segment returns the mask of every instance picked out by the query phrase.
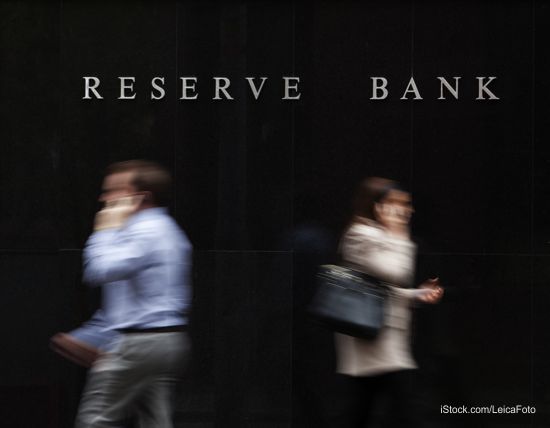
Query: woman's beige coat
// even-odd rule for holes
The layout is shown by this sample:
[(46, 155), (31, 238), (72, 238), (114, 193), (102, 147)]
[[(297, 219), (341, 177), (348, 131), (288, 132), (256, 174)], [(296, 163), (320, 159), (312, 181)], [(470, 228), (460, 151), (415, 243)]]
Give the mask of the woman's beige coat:
[(416, 368), (411, 352), (410, 340), (411, 308), (415, 291), (404, 287), (410, 287), (413, 282), (416, 247), (411, 241), (390, 236), (378, 223), (358, 216), (352, 225), (343, 236), (340, 245), (343, 264), (378, 278), (389, 285), (390, 294), (386, 302), (385, 326), (373, 342), (341, 334), (336, 334), (336, 345), (338, 360), (338, 372), (354, 376), (369, 376), (397, 370)]

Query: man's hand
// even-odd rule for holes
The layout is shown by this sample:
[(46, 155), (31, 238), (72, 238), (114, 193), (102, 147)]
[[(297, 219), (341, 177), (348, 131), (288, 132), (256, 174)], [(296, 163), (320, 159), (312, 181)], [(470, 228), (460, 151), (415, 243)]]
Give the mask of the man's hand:
[(88, 368), (91, 367), (100, 355), (100, 351), (92, 347), (85, 343), (78, 340), (69, 334), (63, 333), (58, 333), (50, 339), (50, 347), (56, 352), (73, 362), (77, 364)]
[(95, 231), (121, 227), (130, 216), (135, 213), (140, 204), (141, 204), (142, 198), (138, 196), (129, 196), (106, 202), (104, 208), (97, 213), (95, 217), (94, 228)]

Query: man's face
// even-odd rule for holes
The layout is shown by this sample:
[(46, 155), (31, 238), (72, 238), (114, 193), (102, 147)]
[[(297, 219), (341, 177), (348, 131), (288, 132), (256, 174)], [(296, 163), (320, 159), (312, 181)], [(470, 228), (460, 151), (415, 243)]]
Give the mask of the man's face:
[(124, 172), (116, 173), (106, 176), (103, 182), (102, 191), (98, 201), (105, 203), (124, 197), (133, 195), (138, 191), (132, 184), (133, 176), (134, 172), (128, 171), (130, 172)]

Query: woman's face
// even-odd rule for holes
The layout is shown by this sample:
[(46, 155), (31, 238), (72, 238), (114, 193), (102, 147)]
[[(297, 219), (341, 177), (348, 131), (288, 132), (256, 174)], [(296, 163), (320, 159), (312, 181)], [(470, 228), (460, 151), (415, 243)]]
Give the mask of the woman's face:
[(381, 223), (386, 225), (391, 224), (402, 224), (400, 225), (408, 224), (414, 211), (412, 204), (411, 195), (407, 192), (399, 190), (390, 190), (382, 200), (376, 204), (376, 210), (377, 220)]

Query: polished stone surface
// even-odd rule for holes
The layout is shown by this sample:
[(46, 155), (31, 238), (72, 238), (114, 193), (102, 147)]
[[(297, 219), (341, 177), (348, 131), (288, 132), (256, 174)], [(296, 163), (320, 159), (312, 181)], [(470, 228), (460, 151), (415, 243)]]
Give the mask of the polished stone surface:
[[(90, 231), (103, 170), (110, 161), (132, 158), (151, 158), (166, 164), (176, 176), (171, 211), (195, 244), (193, 334), (196, 357), (178, 395), (177, 425), (193, 427), (306, 427), (300, 382), (311, 382), (335, 406), (340, 398), (333, 386), (331, 341), (327, 334), (303, 323), (306, 281), (295, 273), (312, 260), (302, 258), (296, 239), (307, 230), (336, 237), (346, 223), (353, 186), (365, 175), (382, 175), (402, 181), (413, 193), (415, 204), (414, 233), (419, 245), (418, 281), (437, 274), (448, 290), (440, 306), (418, 309), (415, 322), (415, 351), (421, 368), (418, 379), (419, 408), (429, 427), (544, 427), (550, 422), (548, 315), (550, 264), (550, 167), (548, 80), (550, 60), (545, 44), (550, 7), (542, 2), (330, 2), (310, 4), (213, 2), (7, 2), (0, 5), (0, 113), (3, 120), (0, 129), (0, 284), (4, 332), (0, 384), (3, 427), (70, 427), (85, 374), (48, 350), (48, 338), (57, 331), (73, 329), (90, 315), (98, 296), (88, 291), (80, 282), (80, 251)], [(440, 414), (440, 404), (537, 405), (537, 416), (515, 415), (468, 418)], [(461, 76), (460, 100), (439, 100), (438, 76)], [(492, 85), (500, 101), (478, 101), (475, 76), (499, 76)], [(197, 76), (199, 100), (179, 101), (178, 76)], [(212, 76), (230, 77), (234, 101), (213, 101)], [(281, 76), (300, 76), (301, 100), (282, 101)], [(370, 101), (371, 76), (386, 76), (391, 96), (385, 101)], [(103, 100), (83, 100), (83, 76), (100, 76)], [(118, 100), (118, 76), (136, 76), (136, 100)], [(246, 85), (245, 76), (269, 76), (262, 96), (255, 101)], [(424, 100), (399, 100), (412, 73)], [(165, 76), (166, 98), (148, 99), (153, 76)], [(312, 367), (305, 377), (296, 367)]]

